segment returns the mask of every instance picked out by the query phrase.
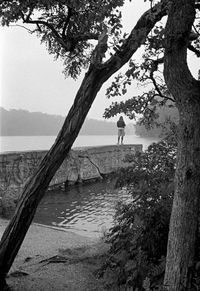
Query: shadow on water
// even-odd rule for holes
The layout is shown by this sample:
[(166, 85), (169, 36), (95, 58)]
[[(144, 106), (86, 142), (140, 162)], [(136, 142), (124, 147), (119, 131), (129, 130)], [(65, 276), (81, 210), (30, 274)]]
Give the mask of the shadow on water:
[(33, 221), (42, 224), (49, 225), (58, 227), (78, 233), (86, 236), (97, 237), (101, 236), (103, 233), (113, 225), (113, 216), (115, 213), (115, 207), (118, 201), (129, 202), (132, 197), (123, 189), (114, 189), (115, 180), (103, 180), (94, 183), (84, 184), (80, 184), (69, 188), (65, 191), (59, 190), (47, 192), (39, 205), (35, 217)]

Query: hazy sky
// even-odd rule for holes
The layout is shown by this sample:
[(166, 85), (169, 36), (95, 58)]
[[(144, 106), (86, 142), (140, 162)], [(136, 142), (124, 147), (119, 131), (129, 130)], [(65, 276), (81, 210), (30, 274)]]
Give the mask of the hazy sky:
[[(40, 45), (40, 40), (33, 35), (31, 35), (24, 29), (16, 27), (0, 28), (0, 87), (1, 90), (0, 105), (6, 109), (23, 109), (31, 111), (38, 111), (53, 114), (66, 115), (72, 104), (76, 93), (80, 85), (82, 77), (75, 81), (70, 78), (65, 78), (62, 72), (63, 68), (62, 63), (58, 61), (54, 61), (53, 56), (48, 54), (44, 44)], [(142, 13), (149, 7), (149, 3), (142, 0), (135, 0), (130, 3), (128, 0), (124, 12), (124, 22), (129, 32)], [(117, 99), (108, 100), (105, 96), (105, 90), (111, 82), (109, 80), (103, 87), (99, 93), (89, 113), (88, 117), (101, 119), (105, 108)], [(190, 67), (196, 76), (199, 65), (196, 60), (191, 58)], [(134, 85), (132, 94), (138, 94), (138, 89)]]

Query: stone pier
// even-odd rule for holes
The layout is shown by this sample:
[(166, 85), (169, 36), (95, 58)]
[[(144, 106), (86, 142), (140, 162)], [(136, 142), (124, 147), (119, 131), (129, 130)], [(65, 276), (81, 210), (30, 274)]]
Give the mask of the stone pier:
[[(139, 151), (142, 152), (142, 145), (138, 144), (136, 145), (128, 144), (130, 145), (88, 147), (72, 149), (62, 164), (51, 181), (49, 189), (65, 185), (84, 182), (85, 181), (101, 178), (106, 175), (115, 172), (120, 168), (124, 168), (130, 165), (129, 163), (125, 162), (125, 157), (128, 155), (132, 155)], [(32, 175), (42, 159), (48, 151), (29, 151), (27, 152), (11, 152), (0, 154), (0, 214), (4, 213), (6, 208), (9, 213), (9, 209), (15, 207), (22, 190), (25, 184)]]

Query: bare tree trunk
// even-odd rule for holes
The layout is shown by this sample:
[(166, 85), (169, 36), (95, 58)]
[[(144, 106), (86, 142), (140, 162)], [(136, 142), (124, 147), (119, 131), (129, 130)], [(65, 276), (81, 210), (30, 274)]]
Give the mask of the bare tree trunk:
[(173, 0), (166, 27), (166, 45), (164, 71), (165, 80), (170, 91), (175, 99), (180, 116), (177, 164), (175, 178), (175, 191), (171, 217), (167, 252), (167, 256), (164, 285), (167, 290), (176, 291), (190, 290), (195, 261), (195, 249), (197, 241), (198, 219), (200, 188), (200, 92), (200, 86), (199, 82), (193, 78), (187, 66), (186, 62), (188, 41), (190, 32), (195, 15), (194, 5), (195, 1), (191, 0)]
[(167, 0), (163, 0), (163, 1), (145, 13), (141, 17), (120, 50), (114, 55), (104, 64), (100, 64), (97, 66), (92, 64), (85, 76), (76, 96), (74, 103), (70, 110), (62, 128), (54, 144), (41, 162), (38, 168), (31, 179), (27, 183), (22, 194), (14, 215), (4, 233), (0, 243), (0, 287), (5, 283), (5, 278), (17, 254), (30, 225), (32, 221), (38, 205), (44, 195), (53, 176), (67, 155), (77, 136), (92, 104), (98, 92), (105, 81), (125, 64), (131, 57), (144, 41), (150, 31), (154, 26), (156, 22), (160, 20), (166, 13), (166, 6)]

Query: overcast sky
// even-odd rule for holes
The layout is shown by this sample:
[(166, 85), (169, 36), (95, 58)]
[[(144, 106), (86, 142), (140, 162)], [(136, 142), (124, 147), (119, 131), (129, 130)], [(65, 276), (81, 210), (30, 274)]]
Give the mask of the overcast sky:
[[(44, 44), (40, 45), (40, 40), (33, 35), (31, 35), (24, 29), (17, 27), (8, 28), (0, 28), (0, 88), (1, 90), (0, 105), (6, 109), (24, 109), (32, 112), (35, 111), (66, 116), (73, 102), (76, 93), (80, 85), (82, 77), (75, 81), (69, 77), (67, 80), (62, 72), (63, 68), (62, 63), (58, 61), (54, 61), (53, 56), (48, 54)], [(135, 0), (131, 2), (127, 1), (124, 11), (124, 23), (129, 31), (134, 25), (142, 13), (149, 7), (149, 3), (142, 0)], [(105, 94), (105, 89), (110, 84), (109, 80), (103, 87), (99, 93), (87, 117), (101, 119), (105, 108), (111, 104), (116, 99), (110, 100), (106, 99)], [(198, 61), (194, 58), (191, 58), (190, 67), (194, 75), (196, 75), (199, 67)], [(136, 86), (133, 86), (133, 95), (138, 93)]]

